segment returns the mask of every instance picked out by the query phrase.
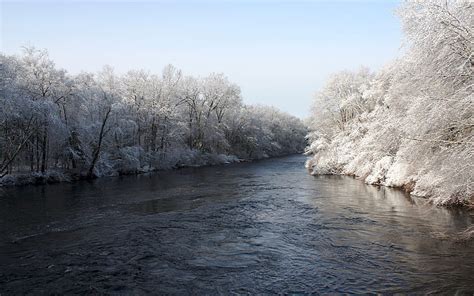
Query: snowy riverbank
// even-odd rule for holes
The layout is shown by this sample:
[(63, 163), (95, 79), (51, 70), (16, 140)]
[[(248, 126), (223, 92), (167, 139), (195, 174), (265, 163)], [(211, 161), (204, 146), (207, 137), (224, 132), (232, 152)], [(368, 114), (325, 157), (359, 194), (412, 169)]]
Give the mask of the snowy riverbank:
[(70, 182), (80, 180), (104, 177), (110, 177), (124, 175), (130, 175), (148, 173), (159, 171), (176, 169), (190, 167), (199, 167), (221, 165), (234, 163), (250, 160), (240, 159), (234, 155), (217, 154), (201, 153), (197, 151), (190, 154), (185, 158), (177, 160), (168, 160), (159, 166), (153, 167), (148, 165), (142, 166), (138, 165), (124, 169), (118, 170), (110, 169), (92, 177), (88, 176), (86, 172), (82, 172), (63, 170), (52, 170), (44, 173), (38, 172), (32, 172), (16, 173), (7, 175), (0, 179), (0, 186), (14, 186), (35, 185), (52, 184), (62, 182)]
[(80, 173), (72, 171), (62, 170), (52, 170), (44, 173), (36, 172), (26, 172), (7, 175), (0, 179), (0, 187), (5, 186), (43, 185), (64, 182), (69, 182), (106, 177), (110, 177), (126, 175), (134, 175), (150, 173), (161, 171), (172, 170), (194, 167), (194, 168), (223, 165), (242, 162), (250, 162), (269, 158), (287, 156), (295, 153), (270, 156), (265, 154), (254, 158), (240, 158), (234, 155), (217, 154), (203, 153), (198, 151), (194, 151), (185, 158), (178, 161), (172, 162), (168, 161), (160, 166), (155, 167), (145, 166), (140, 166), (126, 170), (111, 170), (95, 176), (91, 178), (85, 173)]
[(414, 195), (426, 197), (436, 205), (469, 205), (474, 203), (474, 86), (473, 33), (471, 23), (474, 8), (467, 0), (440, 5), (433, 2), (408, 2), (402, 5), (399, 12), (408, 47), (403, 55), (375, 74), (365, 68), (357, 72), (343, 71), (332, 76), (322, 90), (315, 97), (311, 122), (312, 131), (308, 137), (311, 144), (306, 151), (314, 156), (307, 164), (312, 174), (338, 174), (353, 175), (369, 184), (399, 187)]

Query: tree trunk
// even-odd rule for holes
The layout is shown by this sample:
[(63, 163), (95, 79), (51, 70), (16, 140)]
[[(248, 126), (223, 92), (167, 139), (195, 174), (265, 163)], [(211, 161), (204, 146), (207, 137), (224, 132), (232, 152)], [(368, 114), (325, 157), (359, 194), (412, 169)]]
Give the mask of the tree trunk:
[(47, 128), (45, 127), (43, 137), (42, 144), (42, 148), (41, 167), (41, 171), (43, 174), (46, 170), (47, 166), (46, 161), (47, 163), (47, 159), (48, 135)]
[(95, 176), (94, 173), (94, 169), (97, 161), (99, 157), (103, 138), (104, 136), (105, 131), (105, 127), (111, 111), (111, 107), (108, 107), (107, 111), (103, 120), (102, 123), (99, 135), (98, 143), (93, 155), (93, 159), (89, 168), (88, 173), (88, 178), (92, 178)]
[(40, 170), (40, 157), (39, 140), (39, 134), (37, 133), (35, 141), (36, 141), (36, 152), (35, 150), (36, 158), (36, 172), (39, 172)]

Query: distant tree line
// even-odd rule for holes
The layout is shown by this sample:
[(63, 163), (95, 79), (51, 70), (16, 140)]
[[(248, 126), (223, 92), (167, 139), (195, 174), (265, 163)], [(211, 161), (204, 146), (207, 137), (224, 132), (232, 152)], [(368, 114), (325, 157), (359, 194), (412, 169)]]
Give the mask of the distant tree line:
[(122, 174), (191, 165), (203, 165), (232, 161), (237, 158), (256, 159), (304, 151), (306, 127), (299, 119), (271, 107), (259, 106), (250, 106), (243, 104), (239, 87), (220, 74), (214, 74), (201, 78), (184, 75), (170, 64), (158, 75), (141, 70), (129, 72), (123, 75), (116, 75), (112, 68), (107, 66), (97, 74), (85, 73), (70, 76), (65, 70), (57, 69), (45, 50), (32, 48), (25, 48), (21, 56), (0, 55), (0, 179), (17, 174), (33, 173), (37, 175), (43, 175), (49, 172), (87, 178), (106, 175)]

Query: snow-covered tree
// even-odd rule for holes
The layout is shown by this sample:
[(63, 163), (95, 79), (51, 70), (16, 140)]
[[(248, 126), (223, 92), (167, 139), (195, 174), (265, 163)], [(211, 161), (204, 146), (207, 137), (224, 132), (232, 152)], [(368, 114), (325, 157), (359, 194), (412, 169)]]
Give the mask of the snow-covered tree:
[(0, 55), (0, 184), (4, 176), (30, 172), (42, 177), (56, 171), (74, 178), (81, 177), (89, 178), (105, 175), (124, 174), (185, 165), (200, 165), (226, 162), (230, 159), (245, 158), (251, 159), (299, 152), (304, 149), (305, 125), (298, 119), (283, 113), (273, 108), (245, 106), (242, 102), (240, 88), (222, 74), (212, 74), (203, 78), (182, 75), (181, 71), (169, 65), (159, 75), (139, 70), (132, 70), (123, 75), (117, 75), (109, 65), (98, 73), (82, 73), (72, 77), (63, 70), (57, 69), (46, 51), (27, 47), (21, 57)]
[(414, 194), (428, 197), (437, 204), (469, 203), (474, 201), (474, 166), (471, 160), (474, 159), (474, 47), (474, 4), (470, 1), (407, 1), (398, 10), (406, 37), (406, 53), (383, 69), (375, 76), (344, 72), (334, 76), (316, 96), (311, 123), (312, 131), (309, 135), (310, 145), (308, 152), (315, 155), (306, 165), (315, 173), (338, 173), (355, 175), (369, 183), (401, 187)]

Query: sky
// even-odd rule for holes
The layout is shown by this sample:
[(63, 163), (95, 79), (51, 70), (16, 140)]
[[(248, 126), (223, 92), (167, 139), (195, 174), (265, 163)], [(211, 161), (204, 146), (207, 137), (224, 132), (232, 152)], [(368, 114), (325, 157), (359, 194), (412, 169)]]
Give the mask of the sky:
[(20, 54), (22, 46), (30, 45), (47, 50), (57, 66), (73, 74), (83, 71), (99, 71), (103, 65), (111, 65), (119, 74), (134, 69), (143, 69), (159, 74), (165, 65), (172, 64), (189, 75), (205, 76), (212, 72), (223, 73), (233, 82), (241, 86), (244, 103), (272, 105), (301, 118), (308, 116), (312, 97), (323, 85), (330, 74), (343, 70), (357, 70), (361, 65), (376, 70), (399, 54), (401, 41), (401, 28), (394, 11), (398, 4), (394, 1), (275, 1), (268, 0), (220, 1), (215, 0), (173, 1), (92, 1), (48, 2), (23, 0), (10, 2), (1, 0), (1, 31), (0, 50), (6, 54)]

